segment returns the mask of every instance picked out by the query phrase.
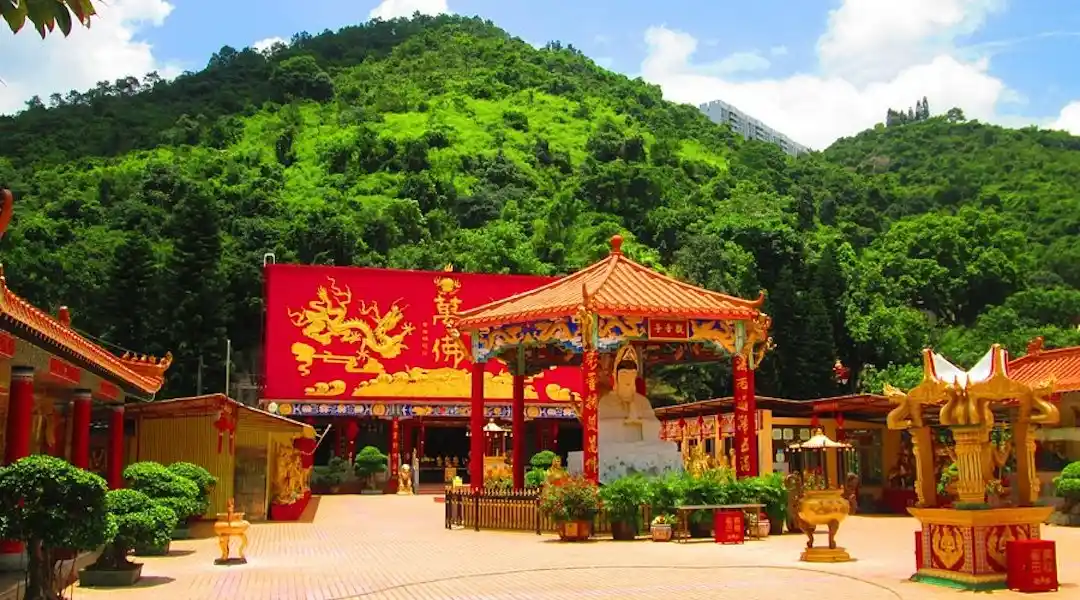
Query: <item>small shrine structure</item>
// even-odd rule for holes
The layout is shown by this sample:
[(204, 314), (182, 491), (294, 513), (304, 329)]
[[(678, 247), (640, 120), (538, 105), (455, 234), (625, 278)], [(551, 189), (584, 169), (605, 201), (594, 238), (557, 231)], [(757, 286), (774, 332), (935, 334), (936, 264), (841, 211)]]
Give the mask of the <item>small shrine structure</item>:
[[(645, 395), (643, 372), (654, 365), (732, 360), (735, 374), (736, 470), (741, 477), (758, 473), (753, 371), (772, 344), (768, 334), (771, 319), (760, 310), (765, 294), (751, 301), (700, 288), (659, 273), (627, 258), (622, 251), (622, 236), (613, 236), (609, 255), (593, 265), (548, 284), (462, 312), (456, 326), (458, 334), (468, 334), (473, 363), (470, 414), (472, 431), (482, 431), (485, 421), (484, 364), (497, 359), (505, 361), (513, 374), (512, 433), (516, 441), (524, 433), (525, 407), (523, 391), (525, 376), (563, 365), (580, 365), (583, 382), (582, 393), (573, 397), (574, 410), (583, 427), (582, 474), (591, 481), (600, 481), (599, 401), (604, 392), (616, 385), (613, 379), (635, 370), (636, 403)], [(472, 436), (470, 450), (470, 481), (474, 489), (483, 486), (484, 437)], [(514, 443), (512, 453), (514, 488), (524, 488), (524, 446)], [(645, 439), (646, 443), (660, 443), (659, 424), (645, 401), (649, 420), (657, 422), (656, 441)]]
[[(964, 371), (929, 349), (923, 352), (924, 369), (922, 383), (907, 392), (885, 385), (885, 395), (897, 406), (886, 416), (889, 428), (906, 430), (911, 434), (918, 505), (907, 510), (921, 522), (921, 531), (917, 534), (915, 551), (918, 570), (912, 579), (973, 589), (1005, 588), (1007, 564), (1006, 551), (1008, 542), (1041, 539), (1041, 524), (1050, 516), (1053, 506), (1036, 506), (1040, 485), (1035, 469), (1035, 434), (1038, 426), (1056, 424), (1060, 418), (1059, 410), (1051, 401), (1054, 385), (1053, 378), (1033, 385), (1010, 378), (1006, 351), (996, 344), (969, 371)], [(1009, 411), (1008, 425), (1015, 454), (1016, 491), (1010, 507), (999, 497), (999, 483), (995, 474), (995, 448), (990, 435), (995, 427), (994, 408)], [(950, 432), (953, 443), (950, 453), (955, 469), (956, 501), (948, 508), (941, 506), (937, 493), (930, 426), (935, 419)]]

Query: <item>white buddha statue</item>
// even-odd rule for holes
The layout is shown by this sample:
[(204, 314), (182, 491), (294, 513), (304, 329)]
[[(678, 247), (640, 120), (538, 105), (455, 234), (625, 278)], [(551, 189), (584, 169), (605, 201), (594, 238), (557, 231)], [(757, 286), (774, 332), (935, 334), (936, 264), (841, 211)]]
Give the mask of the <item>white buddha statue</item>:
[[(634, 472), (650, 475), (660, 475), (670, 471), (682, 471), (683, 461), (676, 443), (660, 439), (662, 425), (656, 417), (647, 397), (637, 392), (638, 363), (636, 353), (630, 345), (626, 345), (616, 354), (613, 388), (598, 399), (598, 432), (599, 476), (602, 483), (610, 481)], [(571, 472), (580, 474), (583, 457), (581, 452), (574, 452), (568, 457)]]

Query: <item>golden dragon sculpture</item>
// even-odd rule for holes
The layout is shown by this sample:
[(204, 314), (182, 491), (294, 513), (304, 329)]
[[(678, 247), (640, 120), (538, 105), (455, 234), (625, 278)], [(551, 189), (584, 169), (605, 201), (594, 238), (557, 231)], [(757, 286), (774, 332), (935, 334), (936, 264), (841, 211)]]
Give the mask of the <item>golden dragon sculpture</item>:
[[(308, 302), (307, 307), (299, 310), (289, 310), (288, 314), (294, 326), (302, 328), (303, 335), (326, 346), (336, 339), (348, 344), (361, 344), (360, 353), (365, 355), (371, 352), (388, 359), (398, 357), (408, 346), (404, 344), (404, 339), (415, 330), (411, 323), (402, 323), (405, 314), (395, 301), (385, 314), (381, 312), (377, 303), (359, 303), (359, 317), (349, 317), (349, 310), (353, 300), (352, 292), (347, 286), (342, 289), (333, 278), (328, 278), (330, 286), (320, 286), (317, 290), (317, 298)], [(400, 332), (392, 332), (400, 326)]]

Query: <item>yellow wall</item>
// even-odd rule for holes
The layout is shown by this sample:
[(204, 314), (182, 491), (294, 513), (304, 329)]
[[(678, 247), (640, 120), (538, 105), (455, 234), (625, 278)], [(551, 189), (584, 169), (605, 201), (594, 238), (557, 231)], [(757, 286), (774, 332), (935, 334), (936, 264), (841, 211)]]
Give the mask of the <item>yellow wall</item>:
[(227, 502), (233, 495), (233, 474), (234, 462), (227, 437), (223, 440), (222, 451), (218, 452), (218, 433), (213, 424), (214, 416), (174, 417), (136, 420), (136, 442), (128, 444), (129, 458), (128, 463), (143, 461), (155, 461), (166, 465), (176, 462), (188, 462), (204, 467), (219, 480), (212, 493), (207, 518), (213, 518), (217, 513), (226, 511)]

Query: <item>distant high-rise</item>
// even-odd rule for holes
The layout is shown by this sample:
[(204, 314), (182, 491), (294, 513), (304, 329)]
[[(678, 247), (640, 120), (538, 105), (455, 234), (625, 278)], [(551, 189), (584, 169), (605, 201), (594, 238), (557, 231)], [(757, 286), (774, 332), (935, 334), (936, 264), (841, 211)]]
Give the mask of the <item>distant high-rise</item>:
[(759, 120), (750, 116), (731, 105), (720, 100), (715, 100), (698, 106), (700, 110), (716, 123), (727, 124), (737, 133), (750, 140), (756, 140), (776, 144), (785, 152), (793, 156), (808, 152), (808, 148), (793, 141), (785, 135), (769, 127)]

